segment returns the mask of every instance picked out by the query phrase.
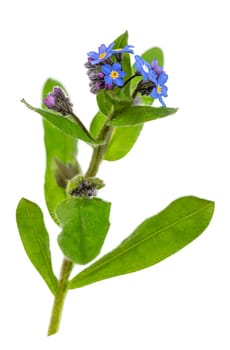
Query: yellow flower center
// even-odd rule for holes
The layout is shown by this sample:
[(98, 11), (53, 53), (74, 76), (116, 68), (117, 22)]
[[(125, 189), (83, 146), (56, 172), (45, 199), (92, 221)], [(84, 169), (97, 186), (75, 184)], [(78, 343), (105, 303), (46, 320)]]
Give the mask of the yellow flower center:
[(119, 73), (117, 71), (113, 71), (110, 73), (110, 77), (113, 79), (115, 79), (119, 77)]
[(103, 59), (106, 55), (106, 52), (104, 52), (99, 55), (99, 59)]
[(161, 86), (159, 84), (157, 87), (157, 93), (160, 94), (161, 92)]

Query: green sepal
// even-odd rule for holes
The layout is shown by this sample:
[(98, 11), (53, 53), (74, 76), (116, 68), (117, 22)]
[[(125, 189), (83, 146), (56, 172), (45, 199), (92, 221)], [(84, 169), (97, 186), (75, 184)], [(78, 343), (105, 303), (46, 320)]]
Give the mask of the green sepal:
[(67, 193), (71, 195), (72, 191), (78, 188), (79, 184), (86, 180), (87, 180), (90, 185), (95, 186), (96, 190), (98, 190), (104, 187), (105, 186), (104, 182), (100, 179), (96, 177), (88, 177), (81, 175), (76, 175), (76, 176), (69, 180), (66, 189)]

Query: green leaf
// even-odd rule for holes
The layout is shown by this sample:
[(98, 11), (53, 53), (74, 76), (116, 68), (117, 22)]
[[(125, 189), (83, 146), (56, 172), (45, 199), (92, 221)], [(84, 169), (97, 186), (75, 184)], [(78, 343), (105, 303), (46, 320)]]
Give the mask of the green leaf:
[(63, 230), (58, 237), (58, 243), (63, 252), (66, 257), (79, 264), (85, 264), (92, 260), (99, 254), (110, 225), (109, 221), (109, 217), (111, 204), (98, 198), (86, 199), (88, 198), (72, 198), (61, 203), (57, 208), (57, 215), (62, 225)]
[(25, 250), (29, 258), (34, 266), (43, 278), (51, 291), (55, 295), (57, 290), (58, 284), (57, 278), (55, 276), (52, 267), (50, 251), (49, 244), (49, 238), (43, 219), (43, 215), (41, 210), (38, 205), (24, 198), (22, 198), (19, 203), (17, 209), (16, 214), (16, 218), (19, 231), (22, 242)]
[[(142, 130), (143, 126), (142, 124), (134, 126), (126, 127), (115, 127), (111, 137), (105, 154), (104, 159), (108, 161), (113, 161), (121, 159), (123, 157), (131, 150), (140, 134), (141, 130)], [(92, 135), (96, 138), (100, 131), (106, 120), (105, 115), (100, 112), (98, 112), (93, 119), (90, 127), (90, 131)]]
[(98, 137), (101, 130), (107, 119), (107, 118), (100, 110), (94, 117), (91, 122), (90, 127), (90, 132), (94, 138), (96, 138)]
[(76, 139), (79, 139), (88, 143), (92, 144), (96, 144), (97, 142), (91, 136), (91, 135), (84, 130), (82, 128), (76, 121), (74, 121), (73, 117), (69, 116), (64, 117), (61, 114), (38, 108), (34, 108), (23, 99), (22, 100), (22, 101), (27, 107), (33, 111), (37, 112), (39, 114), (47, 121), (63, 132), (67, 135)]
[[(58, 204), (67, 198), (66, 192), (64, 188), (59, 186), (56, 180), (56, 174), (59, 169), (58, 168), (57, 161), (64, 164), (69, 164), (73, 166), (77, 165), (76, 161), (77, 151), (77, 140), (71, 137), (64, 133), (59, 129), (46, 120), (43, 120), (44, 132), (44, 139), (46, 151), (46, 163), (45, 182), (44, 186), (46, 203), (51, 216), (58, 225), (59, 223), (55, 214), (55, 210)], [(53, 79), (48, 79), (45, 83), (43, 88), (42, 95), (42, 100), (52, 91), (54, 87), (59, 87), (63, 89), (68, 96), (66, 90), (61, 83)], [(42, 106), (46, 108), (44, 104)]]
[(110, 121), (110, 125), (117, 126), (127, 126), (141, 124), (145, 122), (153, 120), (171, 115), (177, 112), (177, 108), (169, 108), (157, 107), (159, 108), (148, 106), (132, 106), (116, 114), (115, 118)]
[(150, 63), (155, 59), (157, 59), (158, 63), (158, 65), (163, 67), (164, 65), (164, 57), (162, 49), (158, 47), (153, 47), (149, 49), (142, 54), (141, 57), (145, 60)]
[(139, 124), (141, 125), (137, 125), (128, 127), (118, 127), (114, 128), (112, 135), (105, 154), (104, 159), (108, 161), (115, 161), (120, 159), (127, 155), (127, 153), (131, 150), (138, 138), (140, 134), (143, 127), (143, 124)]
[[(122, 66), (122, 70), (126, 72), (126, 78), (130, 77), (132, 72), (131, 71), (130, 54), (126, 53), (124, 55), (123, 53)], [(114, 49), (117, 49), (125, 47), (127, 44), (128, 46), (128, 31), (127, 31), (122, 34), (114, 41), (115, 45), (114, 44)], [(122, 90), (126, 96), (130, 97), (130, 84), (127, 84)]]
[(165, 209), (156, 215), (145, 220), (142, 224), (138, 226), (134, 232), (115, 249), (78, 274), (77, 276), (70, 281), (69, 288), (71, 289), (78, 288), (102, 280), (140, 270), (155, 264), (170, 256), (184, 247), (200, 235), (208, 225), (212, 217), (214, 209), (214, 203), (210, 201), (190, 196), (177, 199), (173, 202)]
[(108, 116), (112, 113), (113, 107), (111, 101), (109, 100), (105, 90), (101, 90), (101, 91), (97, 93), (96, 97), (98, 106), (100, 111), (105, 115)]

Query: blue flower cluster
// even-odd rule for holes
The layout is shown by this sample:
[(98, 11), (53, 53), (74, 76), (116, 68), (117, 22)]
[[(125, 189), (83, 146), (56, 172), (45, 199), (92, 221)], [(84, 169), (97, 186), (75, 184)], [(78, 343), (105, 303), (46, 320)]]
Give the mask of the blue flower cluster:
[[(144, 82), (148, 83), (152, 83), (152, 89), (146, 93), (141, 93), (144, 94), (149, 95), (153, 98), (155, 99), (159, 99), (159, 100), (163, 107), (167, 107), (162, 97), (168, 97), (167, 93), (168, 89), (164, 84), (166, 83), (168, 79), (168, 75), (164, 72), (162, 67), (158, 66), (158, 63), (156, 59), (153, 60), (152, 65), (147, 62), (141, 57), (137, 55), (135, 57), (136, 62), (135, 63), (135, 67), (138, 73), (138, 74), (142, 75), (143, 79)], [(142, 91), (140, 88), (140, 92), (143, 91), (143, 86), (148, 84), (143, 84), (143, 82), (141, 82), (140, 87), (142, 84)]]
[(92, 51), (88, 52), (88, 61), (85, 65), (88, 70), (88, 74), (90, 81), (90, 92), (96, 93), (102, 89), (112, 89), (116, 86), (122, 87), (124, 84), (123, 78), (126, 76), (126, 72), (122, 71), (122, 58), (124, 53), (133, 53), (132, 46), (127, 44), (124, 48), (114, 49), (113, 48), (116, 43), (112, 43), (107, 47), (103, 44), (99, 47), (98, 52)]
[(111, 43), (108, 47), (103, 44), (98, 48), (98, 52), (94, 51), (88, 52), (88, 60), (85, 66), (88, 70), (87, 74), (90, 80), (90, 91), (96, 94), (103, 89), (109, 90), (117, 87), (121, 88), (137, 76), (142, 76), (142, 80), (138, 84), (134, 94), (136, 96), (138, 92), (142, 95), (146, 95), (159, 100), (163, 107), (166, 106), (162, 97), (167, 97), (167, 88), (164, 84), (167, 82), (168, 76), (158, 64), (156, 59), (153, 60), (151, 64), (147, 62), (140, 56), (136, 55), (135, 58), (135, 65), (136, 73), (131, 77), (127, 77), (126, 81), (122, 80), (126, 77), (126, 72), (122, 70), (123, 54), (132, 54), (134, 53), (132, 45), (127, 45), (122, 48), (114, 49), (115, 43)]

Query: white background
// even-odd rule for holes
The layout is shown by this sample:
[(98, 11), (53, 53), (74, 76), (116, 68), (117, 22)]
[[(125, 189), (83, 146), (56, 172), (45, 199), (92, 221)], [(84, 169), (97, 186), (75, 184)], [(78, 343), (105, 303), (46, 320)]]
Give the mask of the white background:
[[(127, 2), (118, 0), (110, 1), (5, 1), (0, 4), (1, 60), (0, 70), (1, 122), (1, 227), (0, 266), (1, 270), (0, 341), (2, 349), (52, 349), (63, 348), (87, 350), (96, 349), (104, 350), (113, 349), (201, 350), (210, 349), (229, 350), (230, 288), (229, 190), (230, 177), (229, 166), (230, 157), (229, 122), (229, 19), (227, 1), (148, 1)], [(39, 116), (28, 110), (20, 101), (24, 96), (32, 105), (39, 106), (41, 89), (44, 82), (50, 76), (63, 82), (69, 92), (77, 113), (87, 126), (96, 110), (95, 97), (88, 92), (88, 82), (84, 65), (87, 51), (96, 50), (101, 43), (109, 44), (128, 28), (130, 35), (129, 44), (135, 45), (135, 53), (140, 54), (151, 46), (161, 46), (165, 54), (165, 69), (169, 76), (167, 105), (180, 108), (176, 115), (147, 124), (134, 148), (126, 158), (114, 163), (103, 163), (99, 173), (108, 186), (100, 193), (103, 198), (113, 202), (111, 218), (112, 226), (102, 254), (113, 248), (143, 220), (161, 210), (173, 200), (184, 195), (194, 195), (215, 201), (216, 206), (214, 218), (205, 233), (180, 252), (153, 267), (137, 273), (109, 280), (70, 292), (67, 298), (59, 334), (49, 338), (45, 337), (52, 301), (52, 296), (24, 253), (15, 224), (15, 210), (17, 203), (22, 196), (38, 203), (44, 211), (46, 224), (50, 232), (55, 272), (58, 273), (62, 257), (55, 240), (59, 230), (52, 222), (46, 210), (43, 195), (44, 153), (42, 124)], [(86, 168), (90, 156), (90, 148), (80, 144), (80, 158)]]

